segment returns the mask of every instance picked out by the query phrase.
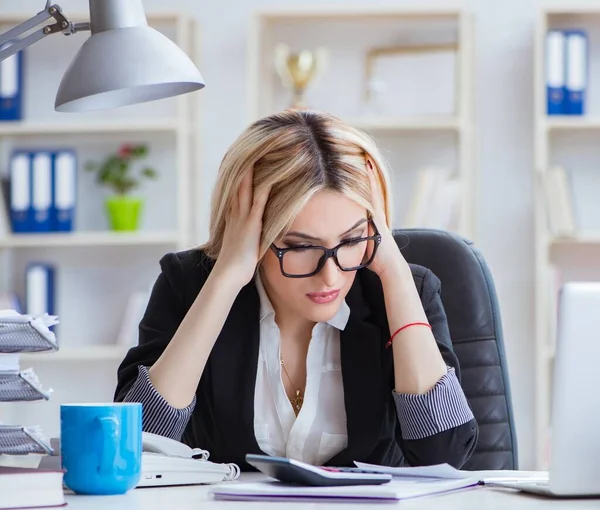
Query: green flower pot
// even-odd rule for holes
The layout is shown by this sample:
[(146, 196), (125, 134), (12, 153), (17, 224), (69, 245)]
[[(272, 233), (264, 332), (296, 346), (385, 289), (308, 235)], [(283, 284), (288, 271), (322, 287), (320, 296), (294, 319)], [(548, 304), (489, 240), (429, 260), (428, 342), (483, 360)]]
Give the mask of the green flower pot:
[(125, 196), (113, 196), (107, 198), (105, 202), (111, 229), (115, 231), (134, 231), (138, 230), (140, 217), (143, 205), (143, 202), (141, 198)]

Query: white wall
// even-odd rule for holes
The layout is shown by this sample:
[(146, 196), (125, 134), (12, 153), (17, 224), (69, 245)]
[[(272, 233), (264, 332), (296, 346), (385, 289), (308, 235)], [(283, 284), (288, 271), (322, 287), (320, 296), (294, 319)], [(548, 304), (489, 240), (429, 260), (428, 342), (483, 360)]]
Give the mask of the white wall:
[[(534, 26), (538, 3), (533, 0), (505, 0), (501, 2), (473, 0), (462, 3), (445, 0), (398, 0), (391, 2), (368, 0), (370, 5), (408, 5), (453, 7), (463, 5), (475, 15), (476, 57), (475, 87), (477, 162), (479, 175), (477, 241), (494, 273), (501, 306), (517, 422), (521, 467), (530, 468), (533, 463), (533, 241), (531, 165), (533, 160), (532, 49)], [(246, 124), (245, 55), (250, 11), (261, 5), (281, 5), (294, 3), (298, 5), (323, 4), (322, 0), (280, 0), (271, 2), (256, 0), (228, 0), (222, 3), (193, 0), (144, 0), (147, 9), (171, 10), (181, 8), (192, 14), (200, 21), (203, 33), (201, 40), (201, 70), (207, 83), (203, 96), (203, 124), (199, 138), (204, 154), (202, 158), (205, 193), (197, 205), (203, 233), (210, 192), (216, 170), (224, 151)], [(2, 9), (22, 12), (28, 8), (32, 14), (43, 7), (44, 0), (2, 0)], [(85, 0), (63, 0), (59, 2), (66, 13), (86, 9)], [(331, 5), (364, 4), (367, 0), (328, 0)]]

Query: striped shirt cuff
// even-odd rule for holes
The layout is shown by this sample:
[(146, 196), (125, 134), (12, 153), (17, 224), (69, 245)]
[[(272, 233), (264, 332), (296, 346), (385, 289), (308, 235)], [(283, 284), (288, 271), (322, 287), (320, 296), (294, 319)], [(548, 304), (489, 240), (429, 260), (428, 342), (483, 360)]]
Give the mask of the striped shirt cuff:
[(185, 428), (189, 421), (196, 404), (196, 398), (195, 394), (192, 401), (186, 408), (180, 409), (171, 406), (160, 394), (154, 387), (150, 379), (147, 366), (139, 366), (138, 377), (122, 401), (127, 402), (137, 402), (142, 403), (142, 427), (143, 431), (156, 434), (176, 440), (180, 441)]
[(474, 417), (456, 375), (453, 367), (449, 367), (446, 374), (442, 377), (430, 391), (422, 395), (393, 393), (403, 439), (408, 440), (416, 440), (431, 436), (449, 429), (457, 427), (471, 421)]

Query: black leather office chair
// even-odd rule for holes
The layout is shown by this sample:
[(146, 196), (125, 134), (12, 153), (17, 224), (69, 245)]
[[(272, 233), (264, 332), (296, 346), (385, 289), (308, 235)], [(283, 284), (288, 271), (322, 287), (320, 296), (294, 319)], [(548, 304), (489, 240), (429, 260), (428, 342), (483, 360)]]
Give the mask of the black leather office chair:
[(441, 296), (447, 315), (453, 345), (461, 367), (461, 383), (479, 425), (479, 440), (474, 454), (463, 468), (469, 470), (498, 469), (517, 469), (517, 444), (499, 309), (493, 280), (484, 258), (473, 243), (459, 236), (445, 231), (426, 229), (394, 230), (394, 236), (408, 262), (424, 266), (433, 271), (441, 281)]

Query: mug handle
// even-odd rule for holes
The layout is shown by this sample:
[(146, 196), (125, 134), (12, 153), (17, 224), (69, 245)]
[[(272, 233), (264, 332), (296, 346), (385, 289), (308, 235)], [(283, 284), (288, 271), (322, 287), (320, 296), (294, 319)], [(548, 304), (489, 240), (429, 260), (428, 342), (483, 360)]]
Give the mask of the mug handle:
[(104, 475), (108, 475), (112, 473), (114, 469), (113, 467), (117, 456), (117, 446), (119, 442), (119, 422), (116, 417), (112, 416), (97, 417), (97, 419), (101, 428), (101, 445), (102, 451), (100, 457), (100, 464), (98, 467), (99, 474)]

